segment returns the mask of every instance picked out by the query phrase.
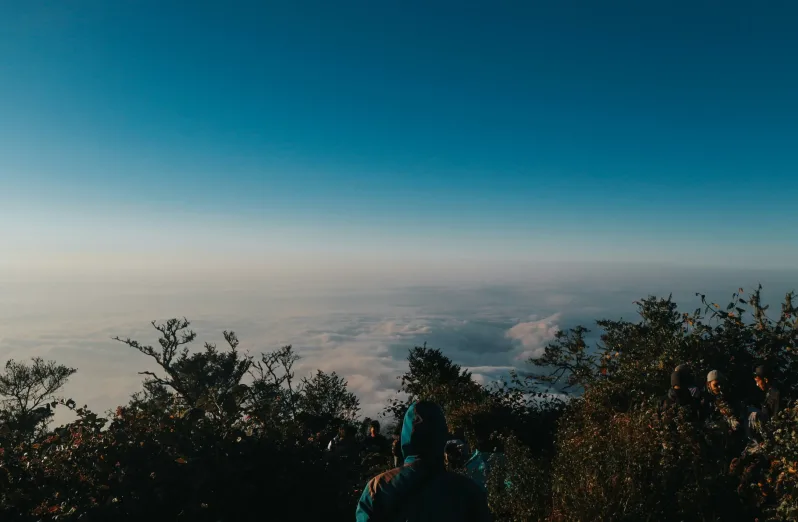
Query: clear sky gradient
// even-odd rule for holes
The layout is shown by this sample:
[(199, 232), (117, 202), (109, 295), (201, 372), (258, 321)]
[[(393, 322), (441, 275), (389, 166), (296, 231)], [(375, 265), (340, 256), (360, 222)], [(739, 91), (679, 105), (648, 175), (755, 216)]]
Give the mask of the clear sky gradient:
[(347, 1), (8, 1), (0, 3), (0, 264), (7, 269), (119, 266), (202, 263), (223, 267), (249, 260), (311, 271), (326, 263), (348, 266), (429, 257), (442, 266), (467, 262), (488, 272), (542, 261), (656, 262), (772, 268), (794, 267), (798, 246), (798, 2), (579, 1), (550, 2)]

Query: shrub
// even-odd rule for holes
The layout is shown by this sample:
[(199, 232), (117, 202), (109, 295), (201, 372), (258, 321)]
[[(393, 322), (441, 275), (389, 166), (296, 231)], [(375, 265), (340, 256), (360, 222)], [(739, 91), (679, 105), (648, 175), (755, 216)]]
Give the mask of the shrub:
[[(706, 395), (696, 406), (703, 416), (661, 403), (677, 364), (688, 363), (699, 384), (711, 368), (727, 375), (729, 388), (744, 405), (760, 404), (762, 394), (753, 386), (752, 367), (765, 361), (778, 371), (782, 396), (796, 397), (798, 320), (792, 294), (787, 294), (779, 316), (770, 318), (757, 290), (745, 299), (741, 289), (725, 308), (701, 298), (702, 308), (681, 314), (671, 299), (648, 298), (639, 302), (640, 321), (598, 321), (602, 334), (597, 346), (587, 345), (588, 330), (582, 327), (559, 333), (534, 363), (543, 373), (482, 386), (442, 352), (425, 346), (412, 349), (397, 395), (384, 412), (396, 426), (411, 401), (425, 398), (442, 404), (451, 433), (475, 445), (496, 447), (487, 483), (489, 504), (497, 520), (795, 520), (798, 516), (798, 410), (789, 407), (763, 426), (756, 444), (747, 440), (714, 413)], [(246, 521), (270, 518), (279, 511), (281, 520), (351, 520), (355, 504), (368, 478), (392, 466), (388, 453), (365, 453), (337, 459), (324, 449), (340, 427), (359, 428), (359, 402), (342, 377), (322, 372), (298, 379), (292, 369), (298, 358), (289, 345), (256, 358), (239, 352), (235, 333), (224, 332), (227, 348), (207, 344), (197, 352), (187, 347), (196, 337), (186, 319), (152, 323), (161, 336), (157, 348), (128, 339), (118, 340), (154, 360), (159, 371), (144, 373), (143, 389), (107, 418), (56, 394), (76, 370), (38, 359), (28, 363), (9, 362), (0, 376), (0, 519), (12, 521), (81, 520), (137, 520)], [(73, 410), (78, 420), (51, 430), (48, 422), (58, 407)]]

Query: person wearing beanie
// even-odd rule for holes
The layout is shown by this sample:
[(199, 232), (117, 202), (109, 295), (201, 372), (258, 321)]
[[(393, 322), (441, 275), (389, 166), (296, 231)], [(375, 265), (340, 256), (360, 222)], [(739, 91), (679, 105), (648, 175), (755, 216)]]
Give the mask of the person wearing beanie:
[(696, 386), (695, 381), (687, 363), (684, 363), (677, 366), (674, 371), (674, 374), (679, 374), (680, 386), (686, 388), (692, 397), (700, 400), (701, 392), (700, 388)]
[(691, 384), (689, 373), (683, 371), (674, 371), (671, 375), (670, 380), (671, 386), (662, 404), (664, 410), (676, 407), (685, 407), (691, 410), (691, 417), (699, 421), (704, 418), (704, 411), (703, 404), (698, 393), (694, 393), (687, 385)]
[(757, 386), (761, 391), (765, 392), (765, 398), (761, 409), (762, 417), (761, 421), (766, 421), (773, 418), (780, 410), (781, 403), (779, 390), (776, 386), (773, 368), (769, 365), (763, 364), (756, 367), (754, 371), (754, 378)]
[(709, 394), (707, 402), (714, 411), (717, 412), (726, 423), (731, 432), (736, 432), (740, 425), (740, 421), (737, 417), (737, 405), (731, 394), (731, 390), (726, 388), (726, 378), (717, 370), (712, 370), (707, 375), (707, 381), (706, 386)]
[(711, 370), (707, 375), (707, 388), (711, 394), (716, 395), (720, 395), (723, 386), (721, 381), (723, 378), (722, 374), (717, 370)]
[(780, 410), (781, 406), (780, 393), (776, 385), (774, 377), (775, 373), (772, 367), (767, 364), (761, 364), (754, 369), (754, 379), (758, 388), (766, 394), (761, 408), (751, 407), (747, 408), (746, 435), (750, 441), (749, 448), (754, 448), (758, 447), (757, 443), (762, 437), (763, 424), (773, 418)]

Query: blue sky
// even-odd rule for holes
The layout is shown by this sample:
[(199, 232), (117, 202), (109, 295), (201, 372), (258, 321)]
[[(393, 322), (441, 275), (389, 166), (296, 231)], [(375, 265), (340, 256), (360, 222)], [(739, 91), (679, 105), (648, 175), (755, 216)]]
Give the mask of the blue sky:
[(334, 258), (343, 267), (349, 260), (402, 259), (431, 255), (442, 265), (469, 260), (488, 272), (533, 261), (632, 261), (731, 265), (750, 268), (795, 266), (798, 180), (798, 6), (793, 2), (386, 2), (12, 1), (0, 5), (0, 231), (6, 239), (5, 260), (22, 267), (46, 257), (49, 268), (107, 262), (115, 252), (137, 253), (141, 262), (202, 252), (222, 262), (235, 252), (265, 259), (279, 254), (290, 264), (311, 255), (305, 269)]

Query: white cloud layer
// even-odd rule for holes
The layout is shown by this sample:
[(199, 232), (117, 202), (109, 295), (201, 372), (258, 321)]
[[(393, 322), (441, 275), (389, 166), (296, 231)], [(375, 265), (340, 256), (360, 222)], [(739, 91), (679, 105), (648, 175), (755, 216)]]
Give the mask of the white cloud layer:
[[(394, 288), (358, 287), (337, 290), (257, 284), (231, 287), (220, 284), (172, 284), (144, 285), (65, 283), (0, 283), (0, 360), (25, 359), (39, 354), (79, 369), (64, 393), (100, 412), (126, 402), (130, 394), (139, 389), (141, 378), (137, 372), (154, 369), (148, 358), (112, 340), (112, 336), (128, 337), (155, 344), (157, 340), (150, 320), (187, 316), (198, 334), (197, 349), (205, 341), (223, 343), (222, 330), (235, 330), (242, 342), (242, 348), (254, 354), (292, 344), (302, 358), (296, 372), (303, 377), (318, 369), (337, 372), (348, 379), (350, 388), (360, 396), (364, 415), (376, 415), (398, 387), (397, 377), (405, 370), (408, 349), (426, 342), (470, 370), (479, 382), (489, 382), (514, 369), (530, 369), (524, 361), (539, 354), (559, 329), (582, 324), (592, 327), (596, 318), (634, 318), (634, 300), (649, 294), (665, 295), (671, 291), (685, 309), (695, 308), (695, 290), (723, 298), (742, 285), (751, 288), (757, 281), (748, 274), (671, 274), (655, 271), (612, 278), (585, 274), (559, 279), (539, 279), (516, 284), (422, 286)], [(763, 281), (775, 301), (783, 291), (795, 288), (798, 278)]]
[(532, 357), (540, 357), (547, 343), (552, 340), (560, 329), (557, 323), (561, 314), (557, 313), (545, 319), (518, 323), (507, 331), (507, 337), (520, 343), (524, 350), (515, 360), (526, 360)]

